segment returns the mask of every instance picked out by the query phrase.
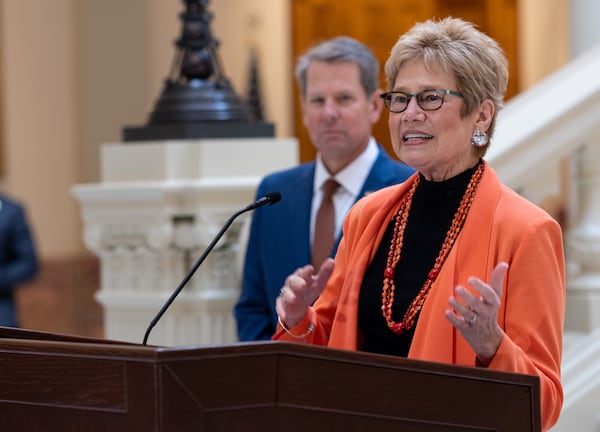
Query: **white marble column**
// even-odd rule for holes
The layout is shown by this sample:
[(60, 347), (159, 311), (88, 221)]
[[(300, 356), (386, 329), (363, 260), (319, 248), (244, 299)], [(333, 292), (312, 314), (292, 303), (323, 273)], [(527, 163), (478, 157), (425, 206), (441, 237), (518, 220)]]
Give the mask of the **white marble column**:
[[(572, 186), (571, 192), (575, 195), (572, 199), (573, 207), (569, 212), (574, 218), (565, 238), (568, 267), (566, 322), (565, 327), (567, 331), (590, 332), (600, 328), (600, 163), (600, 139), (594, 138), (582, 144), (581, 151), (574, 155), (571, 163), (573, 176), (569, 180)], [(597, 22), (597, 18), (600, 14), (600, 3), (595, 0), (570, 0), (571, 48), (573, 58), (600, 44), (600, 27)]]
[[(298, 147), (295, 139), (263, 139), (192, 140), (143, 143), (109, 144), (102, 147), (101, 183), (75, 186), (73, 192), (82, 207), (85, 244), (101, 259), (101, 288), (96, 297), (104, 309), (105, 338), (142, 343), (146, 329), (156, 314), (231, 216), (254, 201), (256, 187), (263, 174), (296, 165), (298, 161)], [(239, 295), (241, 264), (245, 248), (245, 230), (252, 213), (245, 213), (236, 219), (152, 331), (147, 344), (164, 346), (231, 343), (237, 340), (232, 308)]]
[(565, 242), (568, 267), (566, 321), (565, 326), (566, 330), (590, 333), (596, 329), (600, 329), (600, 163), (600, 144), (596, 142), (586, 146), (579, 152), (573, 156), (571, 185), (577, 186), (571, 191), (577, 195), (571, 200), (575, 203), (578, 216), (575, 224), (567, 233)]

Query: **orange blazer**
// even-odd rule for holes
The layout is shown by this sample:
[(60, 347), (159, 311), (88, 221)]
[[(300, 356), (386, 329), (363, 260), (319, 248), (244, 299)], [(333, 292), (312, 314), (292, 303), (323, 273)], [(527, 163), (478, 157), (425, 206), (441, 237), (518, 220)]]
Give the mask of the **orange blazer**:
[[(541, 411), (543, 428), (547, 429), (558, 420), (563, 401), (560, 372), (566, 289), (564, 255), (561, 227), (544, 211), (502, 184), (491, 167), (487, 164), (464, 226), (433, 285), (419, 317), (408, 358), (477, 367), (475, 352), (445, 317), (444, 312), (449, 308), (448, 299), (458, 284), (470, 288), (466, 280), (472, 275), (489, 282), (493, 268), (504, 260), (510, 266), (504, 282), (498, 321), (505, 334), (488, 368), (492, 369), (539, 376), (541, 386)], [(343, 237), (335, 259), (335, 268), (324, 291), (304, 318), (292, 331), (296, 334), (305, 333), (311, 319), (316, 329), (301, 342), (358, 351), (358, 297), (364, 274), (378, 247), (388, 224), (397, 211), (402, 198), (418, 173), (405, 182), (374, 192), (358, 201), (350, 211), (344, 223)], [(273, 340), (300, 341), (288, 334), (279, 326)]]

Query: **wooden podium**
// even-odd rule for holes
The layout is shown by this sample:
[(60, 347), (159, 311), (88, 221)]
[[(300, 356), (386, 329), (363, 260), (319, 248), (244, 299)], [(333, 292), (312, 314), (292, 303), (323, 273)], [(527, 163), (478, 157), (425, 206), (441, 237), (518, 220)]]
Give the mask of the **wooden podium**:
[(393, 357), (280, 342), (252, 343), (210, 347), (153, 347), (99, 339), (75, 337), (0, 327), (0, 431), (104, 431), (108, 432), (225, 431), (440, 431), (540, 431), (539, 381), (538, 377), (403, 359)]

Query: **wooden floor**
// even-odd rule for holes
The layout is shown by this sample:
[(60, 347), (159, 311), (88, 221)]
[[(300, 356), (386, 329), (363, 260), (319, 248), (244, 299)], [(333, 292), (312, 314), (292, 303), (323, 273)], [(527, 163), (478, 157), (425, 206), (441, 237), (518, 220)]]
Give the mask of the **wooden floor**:
[(101, 306), (95, 301), (94, 296), (99, 287), (99, 262), (93, 257), (86, 256), (72, 259), (48, 261), (41, 264), (39, 273), (35, 280), (19, 287), (16, 292), (16, 298), (20, 320), (20, 327), (33, 330), (74, 335), (96, 337), (103, 337), (103, 319)]

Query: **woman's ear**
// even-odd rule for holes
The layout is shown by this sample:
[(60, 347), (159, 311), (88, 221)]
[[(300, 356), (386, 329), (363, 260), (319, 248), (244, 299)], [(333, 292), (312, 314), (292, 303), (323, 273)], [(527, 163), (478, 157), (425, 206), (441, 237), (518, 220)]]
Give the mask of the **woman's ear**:
[(491, 99), (487, 99), (482, 102), (479, 108), (478, 113), (476, 120), (476, 126), (482, 130), (487, 132), (491, 124), (493, 117), (495, 113), (495, 107)]

